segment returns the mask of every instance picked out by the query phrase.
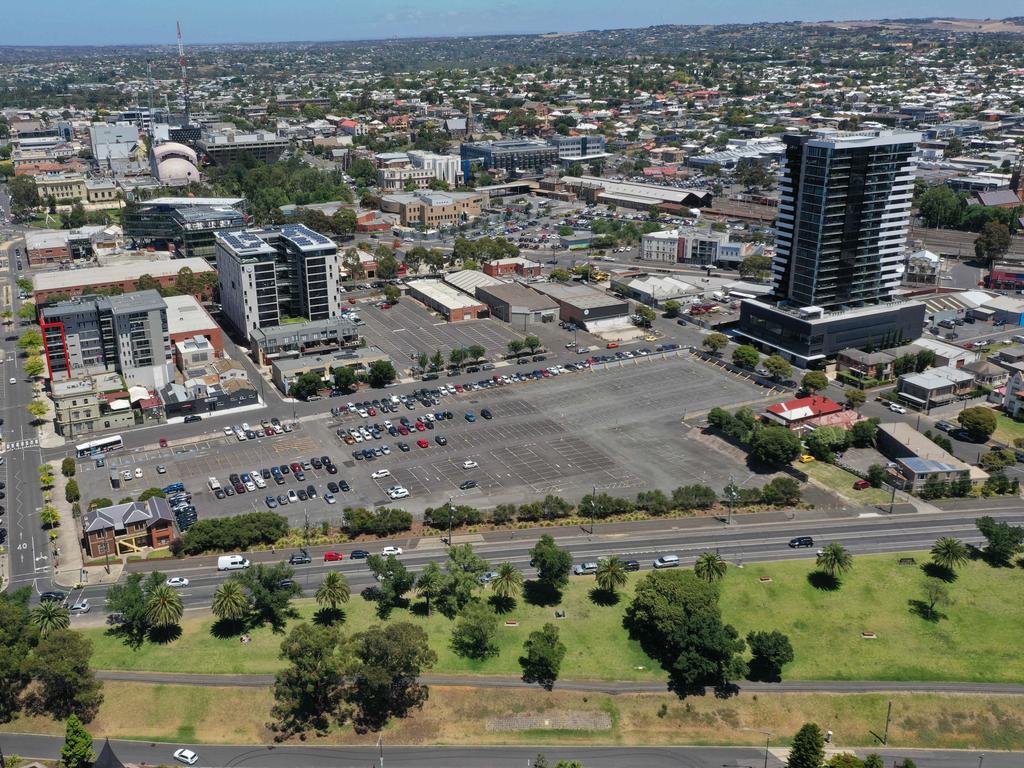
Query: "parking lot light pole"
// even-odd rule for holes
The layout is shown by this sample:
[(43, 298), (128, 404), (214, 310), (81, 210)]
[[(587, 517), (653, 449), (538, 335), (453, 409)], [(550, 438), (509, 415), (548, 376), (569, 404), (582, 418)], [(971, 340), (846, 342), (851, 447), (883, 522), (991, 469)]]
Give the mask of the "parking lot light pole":
[(893, 514), (896, 489), (896, 483), (895, 478), (892, 477), (893, 471), (897, 468), (897, 464), (893, 462), (889, 462), (886, 467), (890, 472), (890, 484), (892, 490), (888, 514)]
[(449, 497), (448, 504), (448, 532), (446, 544), (450, 547), (452, 544), (452, 533), (453, 511), (453, 501), (451, 497)]

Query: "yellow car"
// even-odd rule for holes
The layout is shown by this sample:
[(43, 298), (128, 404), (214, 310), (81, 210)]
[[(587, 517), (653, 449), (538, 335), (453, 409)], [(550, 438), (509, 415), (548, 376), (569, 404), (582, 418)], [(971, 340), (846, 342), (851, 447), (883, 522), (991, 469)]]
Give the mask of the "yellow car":
[(815, 461), (815, 457), (808, 454), (804, 454), (799, 457), (799, 463), (810, 463)]
[(644, 337), (644, 341), (649, 342), (653, 342), (657, 341), (658, 336), (652, 335), (645, 335)]

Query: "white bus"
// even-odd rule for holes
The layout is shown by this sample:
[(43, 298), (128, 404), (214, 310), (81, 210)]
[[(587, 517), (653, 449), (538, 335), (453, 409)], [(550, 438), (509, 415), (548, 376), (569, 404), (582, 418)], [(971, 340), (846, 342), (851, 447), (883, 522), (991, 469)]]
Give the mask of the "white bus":
[(100, 438), (76, 446), (77, 457), (81, 457), (94, 456), (118, 450), (124, 447), (123, 441), (120, 435), (115, 435), (110, 437)]

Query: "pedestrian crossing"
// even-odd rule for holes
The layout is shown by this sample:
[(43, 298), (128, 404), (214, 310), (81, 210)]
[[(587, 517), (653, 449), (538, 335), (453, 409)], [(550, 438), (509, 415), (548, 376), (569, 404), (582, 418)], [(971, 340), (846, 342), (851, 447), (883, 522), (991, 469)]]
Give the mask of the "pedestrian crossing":
[(3, 448), (0, 452), (1, 453), (13, 450), (21, 449), (38, 446), (39, 444), (38, 439), (29, 439), (25, 440), (13, 441), (12, 442), (4, 444)]

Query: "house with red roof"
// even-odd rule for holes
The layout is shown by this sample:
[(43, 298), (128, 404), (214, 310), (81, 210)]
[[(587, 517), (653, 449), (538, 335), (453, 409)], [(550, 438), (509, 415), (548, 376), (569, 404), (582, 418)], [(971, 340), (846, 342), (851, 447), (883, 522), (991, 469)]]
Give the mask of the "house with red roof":
[(763, 415), (765, 421), (778, 425), (784, 426), (792, 430), (796, 430), (807, 425), (814, 425), (817, 420), (844, 411), (843, 406), (827, 397), (820, 395), (800, 398), (769, 406)]

